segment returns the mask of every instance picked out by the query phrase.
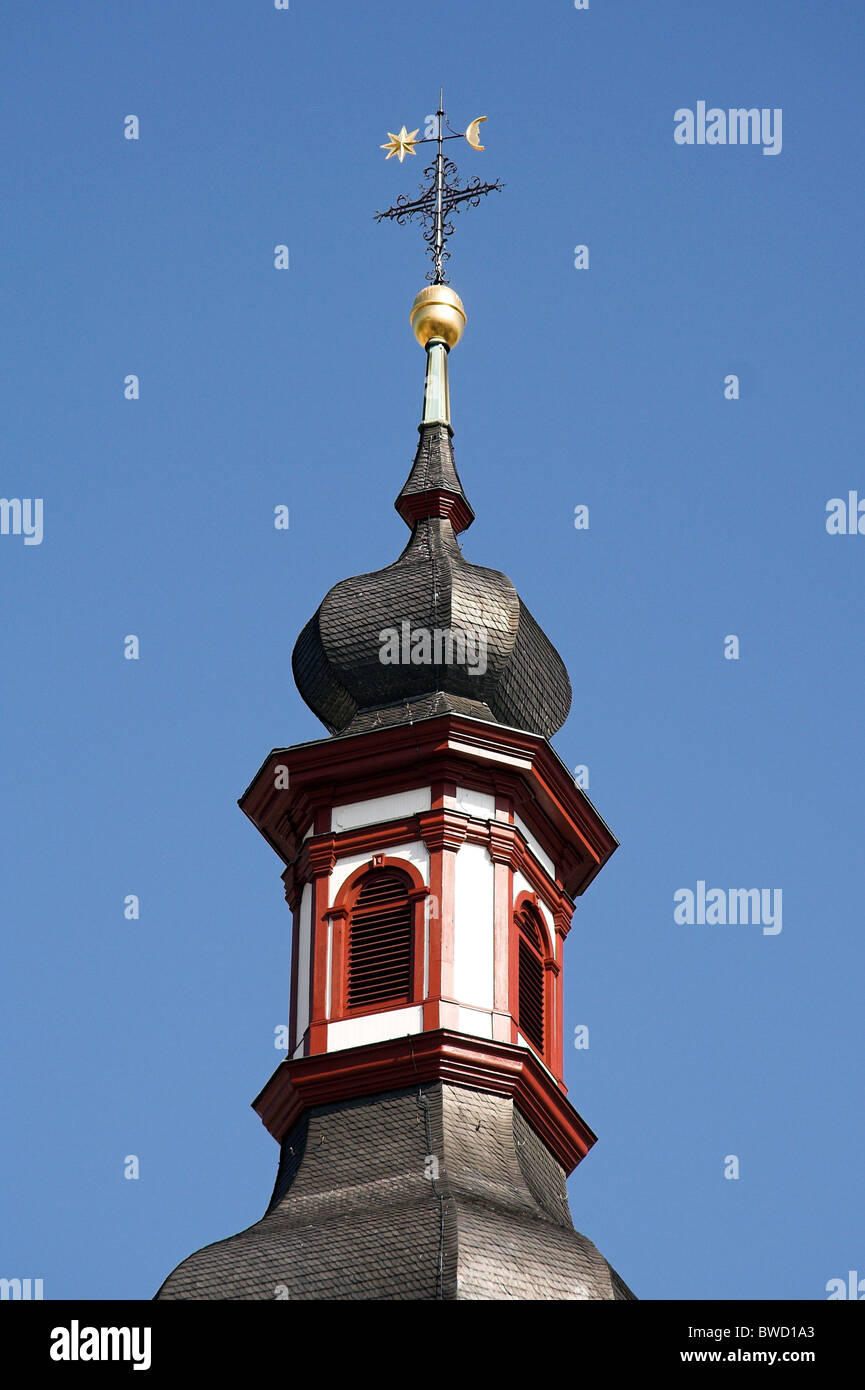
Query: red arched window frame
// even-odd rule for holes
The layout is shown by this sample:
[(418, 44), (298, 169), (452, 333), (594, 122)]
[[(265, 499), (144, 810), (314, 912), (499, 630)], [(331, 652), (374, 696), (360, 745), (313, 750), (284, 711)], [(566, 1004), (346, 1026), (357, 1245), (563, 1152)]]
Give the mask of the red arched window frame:
[[(339, 891), (332, 907), (324, 915), (331, 923), (331, 1005), (329, 1016), (331, 1021), (399, 1008), (422, 1001), (424, 978), (425, 920), (424, 901), (429, 892), (418, 870), (407, 861), (385, 855), (375, 855), (348, 878)], [(369, 927), (375, 923), (376, 911), (375, 894), (368, 891), (377, 881), (398, 881), (403, 888), (408, 912), (407, 930), (409, 946), (408, 988), (397, 995), (369, 1002), (361, 998), (352, 1002), (352, 960), (353, 922), (363, 922), (367, 944), (370, 940)], [(382, 918), (385, 930), (394, 930), (393, 897), (386, 894)]]
[[(559, 972), (553, 953), (549, 931), (536, 893), (524, 893), (519, 895), (514, 905), (511, 932), (509, 982), (510, 1010), (518, 1031), (529, 1043), (548, 1067), (552, 1068), (557, 1052), (557, 1041), (560, 1025), (556, 983)], [(540, 1012), (542, 1028), (540, 1034), (537, 1025)]]

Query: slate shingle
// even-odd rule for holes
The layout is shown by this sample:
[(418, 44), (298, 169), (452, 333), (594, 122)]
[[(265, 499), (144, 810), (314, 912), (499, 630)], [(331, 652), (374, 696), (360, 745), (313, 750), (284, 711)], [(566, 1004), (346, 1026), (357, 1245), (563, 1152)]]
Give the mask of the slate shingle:
[(168, 1277), (156, 1297), (183, 1300), (291, 1300), (628, 1299), (634, 1297), (590, 1241), (572, 1228), (562, 1169), (510, 1100), (479, 1091), (439, 1083), (316, 1107), (284, 1139), (274, 1191), (264, 1218), (244, 1232), (195, 1252)]

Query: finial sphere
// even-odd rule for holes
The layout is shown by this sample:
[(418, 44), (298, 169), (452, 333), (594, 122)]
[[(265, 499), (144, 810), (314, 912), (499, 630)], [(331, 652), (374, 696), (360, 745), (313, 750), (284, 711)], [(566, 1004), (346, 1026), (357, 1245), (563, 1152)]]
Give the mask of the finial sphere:
[(455, 346), (461, 338), (466, 322), (466, 314), (461, 299), (448, 285), (434, 284), (419, 292), (415, 299), (411, 310), (410, 319), (417, 340), (424, 348), (433, 339), (443, 340), (449, 349)]

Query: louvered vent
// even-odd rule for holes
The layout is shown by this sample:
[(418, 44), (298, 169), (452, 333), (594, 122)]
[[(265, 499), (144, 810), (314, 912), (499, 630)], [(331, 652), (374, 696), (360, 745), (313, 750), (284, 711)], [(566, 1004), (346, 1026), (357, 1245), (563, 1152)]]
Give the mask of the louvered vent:
[(539, 953), (540, 937), (537, 926), (526, 913), (520, 920), (519, 956), (518, 965), (519, 975), (518, 1024), (527, 1039), (542, 1053), (544, 1045), (544, 967)]
[(348, 1005), (352, 1010), (388, 1002), (410, 1002), (412, 987), (412, 909), (405, 882), (400, 875), (388, 870), (377, 870), (365, 877), (351, 916), (349, 954)]

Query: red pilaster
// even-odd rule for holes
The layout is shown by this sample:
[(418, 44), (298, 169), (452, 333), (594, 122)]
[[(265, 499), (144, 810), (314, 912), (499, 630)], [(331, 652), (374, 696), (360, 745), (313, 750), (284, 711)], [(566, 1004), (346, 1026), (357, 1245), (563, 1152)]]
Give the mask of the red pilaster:
[(300, 926), (300, 907), (302, 888), (297, 882), (293, 868), (288, 868), (282, 876), (285, 887), (285, 897), (291, 912), (292, 921), (289, 1012), (289, 1039), (288, 1056), (292, 1057), (297, 1044), (296, 1030), (297, 1026), (297, 986)]
[(325, 1051), (327, 1043), (327, 963), (329, 924), (327, 913), (330, 875), (336, 861), (332, 834), (309, 841), (309, 863), (312, 882), (310, 967), (310, 1023), (306, 1055)]
[[(516, 831), (510, 821), (510, 802), (497, 797), (495, 810), (508, 812), (509, 822), (497, 820), (490, 822), (488, 851), (494, 865), (494, 985), (493, 1009), (497, 1015), (508, 1015), (510, 1008), (510, 942), (512, 926), (513, 874), (518, 858), (518, 845)], [(494, 1035), (500, 1042), (515, 1042), (514, 1029), (506, 1018), (495, 1017), (493, 1021)]]
[(554, 1069), (561, 1078), (564, 1074), (564, 1009), (563, 994), (564, 972), (564, 943), (570, 929), (573, 913), (571, 908), (559, 906), (554, 913), (554, 923), (556, 942), (556, 958), (561, 969), (556, 979), (556, 989), (558, 1028), (558, 1043)]
[(419, 817), (420, 832), (430, 855), (430, 896), (438, 911), (435, 918), (430, 911), (429, 930), (429, 986), (423, 1019), (425, 1029), (442, 1026), (441, 1000), (453, 998), (454, 982), (454, 910), (456, 853), (466, 838), (469, 817), (441, 806)]

